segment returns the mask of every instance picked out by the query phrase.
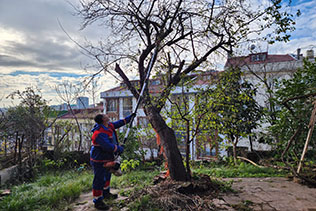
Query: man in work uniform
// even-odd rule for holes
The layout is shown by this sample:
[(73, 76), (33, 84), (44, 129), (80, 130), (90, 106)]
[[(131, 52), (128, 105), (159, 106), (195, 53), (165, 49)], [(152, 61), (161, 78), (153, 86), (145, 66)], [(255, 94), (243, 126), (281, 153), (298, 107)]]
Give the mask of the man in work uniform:
[(115, 154), (121, 154), (124, 149), (118, 142), (118, 137), (115, 130), (116, 129), (130, 122), (133, 116), (137, 116), (134, 112), (133, 114), (121, 120), (112, 123), (107, 115), (101, 114), (96, 115), (94, 119), (96, 123), (92, 131), (93, 132), (92, 139), (92, 147), (90, 153), (90, 162), (93, 168), (94, 173), (93, 186), (93, 201), (95, 205), (95, 208), (102, 210), (106, 210), (110, 208), (103, 202), (103, 199), (117, 198), (117, 194), (110, 194), (110, 184), (111, 174), (109, 166), (114, 165)]

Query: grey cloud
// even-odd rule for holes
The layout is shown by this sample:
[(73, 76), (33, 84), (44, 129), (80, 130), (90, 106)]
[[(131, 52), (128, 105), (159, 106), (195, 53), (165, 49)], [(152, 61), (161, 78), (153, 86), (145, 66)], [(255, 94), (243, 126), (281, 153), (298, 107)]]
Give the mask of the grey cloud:
[(18, 60), (17, 58), (24, 58), (29, 61), (25, 61), (27, 66), (32, 65), (36, 67), (46, 67), (50, 69), (53, 68), (62, 69), (67, 67), (74, 68), (78, 69), (81, 61), (88, 59), (82, 55), (77, 48), (71, 47), (67, 45), (60, 43), (56, 43), (48, 39), (43, 39), (35, 40), (29, 39), (26, 44), (22, 43), (14, 42), (7, 42), (5, 47), (7, 54), (11, 55), (11, 61), (13, 56)]
[[(80, 27), (80, 18), (72, 15), (75, 11), (69, 3), (65, 0), (56, 0), (52, 1), (42, 0), (0, 0), (0, 26), (4, 29), (9, 29), (14, 32), (15, 31), (23, 35), (23, 43), (15, 41), (7, 42), (0, 47), (7, 57), (2, 56), (0, 66), (23, 67), (30, 67), (30, 66), (61, 70), (65, 68), (82, 69), (81, 64), (83, 65), (94, 62), (91, 59), (81, 53), (78, 47), (68, 38), (66, 33), (61, 28), (58, 24), (57, 18), (59, 20), (69, 35), (73, 37), (83, 37), (78, 30)], [(79, 0), (72, 0), (72, 4), (77, 4)], [(92, 37), (94, 37), (96, 32), (90, 31)]]
[(35, 65), (33, 63), (28, 61), (24, 61), (14, 57), (5, 55), (0, 55), (0, 66), (7, 67), (20, 67), (31, 66)]
[(16, 0), (0, 0), (0, 23), (6, 27), (16, 29), (20, 31), (34, 33), (39, 33), (54, 30), (59, 31), (60, 29), (58, 25), (57, 18), (62, 20), (67, 23), (72, 25), (73, 28), (76, 21), (78, 24), (78, 18), (72, 16), (71, 14), (73, 11), (72, 7), (68, 4), (66, 0), (42, 1), (44, 0), (22, 0), (24, 1)]

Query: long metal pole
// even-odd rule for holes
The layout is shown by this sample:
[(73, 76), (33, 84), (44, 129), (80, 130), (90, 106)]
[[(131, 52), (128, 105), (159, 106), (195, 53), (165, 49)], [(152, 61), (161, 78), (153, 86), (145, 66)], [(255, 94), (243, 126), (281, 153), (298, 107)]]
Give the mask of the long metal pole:
[[(147, 73), (144, 84), (143, 85), (135, 107), (133, 113), (136, 113), (140, 104), (140, 103), (142, 99), (143, 94), (149, 80), (151, 70), (152, 70), (153, 63), (157, 55), (158, 50), (158, 46), (157, 46), (150, 61)], [(135, 116), (133, 116), (129, 124), (129, 126), (127, 130), (124, 138), (123, 143), (124, 144), (126, 143), (128, 135), (132, 126)]]

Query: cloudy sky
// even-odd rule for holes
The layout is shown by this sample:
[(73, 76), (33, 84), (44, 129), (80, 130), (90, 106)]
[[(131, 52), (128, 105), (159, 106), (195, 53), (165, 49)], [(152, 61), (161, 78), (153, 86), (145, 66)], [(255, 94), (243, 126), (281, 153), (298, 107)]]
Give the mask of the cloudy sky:
[[(83, 31), (79, 31), (81, 21), (79, 17), (74, 15), (75, 11), (69, 2), (75, 5), (79, 2), (74, 0), (0, 0), (0, 107), (9, 106), (13, 105), (11, 100), (5, 98), (7, 95), (16, 90), (24, 90), (26, 87), (35, 86), (40, 89), (45, 99), (50, 100), (50, 104), (58, 104), (62, 102), (56, 95), (54, 87), (65, 80), (73, 83), (81, 80), (95, 70), (91, 68), (86, 71), (84, 67), (91, 65), (93, 61), (82, 53), (79, 47), (75, 45), (61, 28), (60, 23), (69, 35), (78, 42), (83, 42), (85, 38), (89, 40), (98, 40), (104, 33), (100, 27), (90, 27)], [(297, 20), (297, 29), (292, 35), (290, 43), (279, 43), (272, 46), (268, 46), (262, 45), (264, 50), (269, 50), (269, 53), (295, 53), (297, 48), (302, 48), (303, 52), (316, 46), (316, 0), (297, 0), (293, 2), (293, 11), (300, 9), (302, 14)], [(103, 77), (99, 80), (100, 92), (115, 86), (114, 79), (109, 77)], [(82, 94), (91, 97), (87, 92)]]

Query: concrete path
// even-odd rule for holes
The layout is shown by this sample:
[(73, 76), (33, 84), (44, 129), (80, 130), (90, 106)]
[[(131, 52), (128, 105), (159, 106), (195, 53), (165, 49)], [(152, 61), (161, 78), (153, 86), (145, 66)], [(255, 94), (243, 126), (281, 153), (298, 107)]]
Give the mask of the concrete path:
[(285, 178), (234, 178), (233, 189), (239, 192), (238, 193), (225, 195), (221, 198), (229, 205), (246, 204), (254, 210), (260, 210), (267, 211), (271, 210), (286, 211), (316, 211), (316, 188), (309, 188), (306, 186), (296, 183)]
[[(90, 192), (81, 194), (81, 195), (74, 203), (69, 206), (68, 207), (69, 210), (76, 211), (93, 211), (98, 210), (94, 208), (94, 204), (92, 200), (93, 200), (92, 194), (91, 190)], [(127, 198), (119, 195), (118, 199), (115, 200), (123, 200)], [(118, 190), (114, 189), (111, 189), (111, 193), (118, 193)]]

